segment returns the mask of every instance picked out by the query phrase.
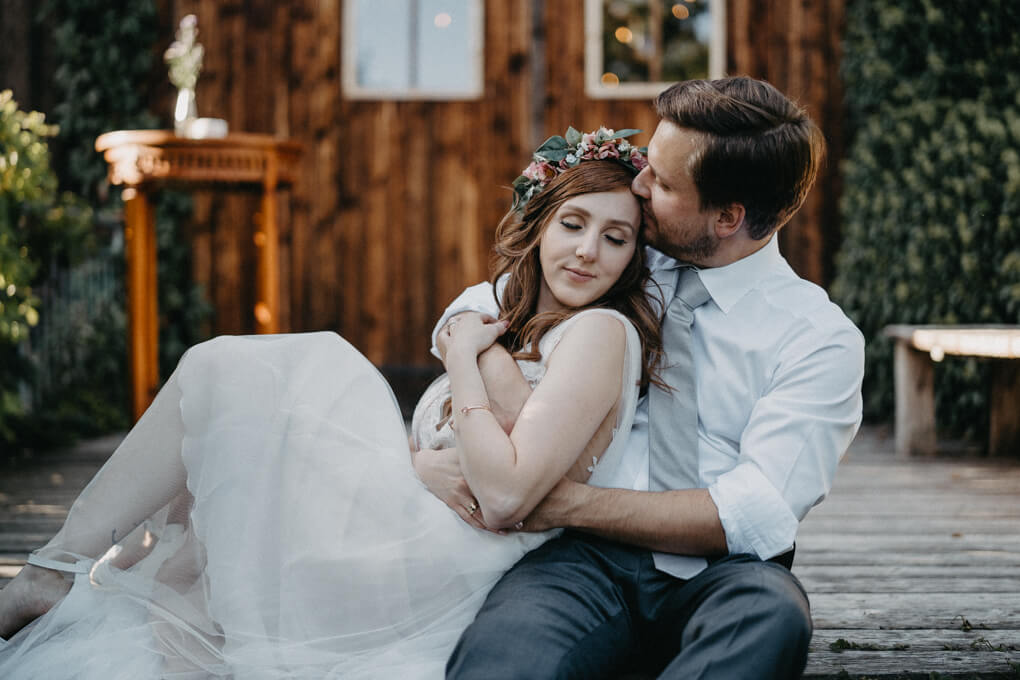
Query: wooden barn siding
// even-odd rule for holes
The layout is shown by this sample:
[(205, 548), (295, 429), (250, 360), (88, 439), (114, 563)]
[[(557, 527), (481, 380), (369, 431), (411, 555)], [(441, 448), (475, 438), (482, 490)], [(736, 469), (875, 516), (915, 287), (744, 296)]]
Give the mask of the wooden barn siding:
[(727, 73), (746, 74), (767, 80), (794, 99), (805, 108), (822, 129), (828, 144), (828, 154), (815, 185), (800, 211), (781, 232), (781, 249), (795, 270), (802, 276), (822, 285), (829, 283), (833, 275), (833, 261), (840, 242), (838, 199), (840, 192), (839, 162), (843, 154), (843, 93), (839, 70), (846, 0), (825, 0), (818, 2), (803, 0), (727, 0)]
[[(639, 142), (646, 143), (657, 121), (646, 100), (592, 100), (584, 96), (583, 0), (486, 0), (485, 5), (485, 94), (481, 100), (462, 102), (355, 101), (343, 99), (340, 83), (342, 14), (339, 0), (272, 2), (265, 0), (161, 0), (168, 29), (185, 13), (197, 13), (206, 57), (198, 92), (199, 115), (227, 118), (232, 129), (290, 136), (305, 146), (301, 182), (281, 211), (283, 327), (296, 331), (327, 329), (340, 332), (379, 366), (436, 367), (427, 353), (427, 334), (444, 305), (465, 286), (485, 278), (493, 232), (509, 201), (508, 184), (523, 166), (534, 143), (571, 125), (587, 129), (602, 125), (643, 128)], [(783, 251), (801, 274), (820, 283), (828, 282), (838, 238), (836, 207), (842, 102), (837, 69), (844, 0), (810, 3), (799, 0), (728, 0), (727, 71), (766, 78), (801, 102), (822, 126), (830, 144), (830, 159), (801, 213), (782, 232)], [(250, 221), (258, 202), (251, 195), (200, 194), (191, 231), (195, 277), (205, 284), (216, 309), (214, 333), (250, 333), (254, 260)], [(533, 51), (533, 11), (540, 12), (541, 48)], [(532, 76), (544, 85), (544, 92), (532, 92)]]
[[(197, 14), (206, 56), (198, 91), (200, 115), (226, 118), (233, 129), (291, 136), (305, 145), (301, 183), (293, 192), (282, 225), (283, 326), (295, 330), (336, 329), (379, 365), (428, 366), (427, 333), (445, 304), (466, 285), (486, 278), (493, 229), (509, 203), (509, 186), (531, 149), (530, 43), (532, 24), (529, 2), (486, 2), (485, 97), (469, 102), (357, 101), (342, 98), (340, 79), (341, 2), (280, 3), (220, 0), (182, 0), (164, 5), (175, 20), (189, 12)], [(214, 333), (251, 332), (253, 252), (249, 224), (256, 205), (253, 196), (208, 193), (197, 196), (192, 236), (195, 277), (206, 285), (216, 310)]]

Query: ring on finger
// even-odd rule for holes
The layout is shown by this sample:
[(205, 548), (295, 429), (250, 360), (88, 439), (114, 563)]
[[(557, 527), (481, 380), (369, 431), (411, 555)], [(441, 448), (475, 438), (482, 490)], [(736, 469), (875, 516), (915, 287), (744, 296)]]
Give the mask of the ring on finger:
[(473, 501), (467, 507), (468, 514), (473, 516), (478, 509), (478, 505)]

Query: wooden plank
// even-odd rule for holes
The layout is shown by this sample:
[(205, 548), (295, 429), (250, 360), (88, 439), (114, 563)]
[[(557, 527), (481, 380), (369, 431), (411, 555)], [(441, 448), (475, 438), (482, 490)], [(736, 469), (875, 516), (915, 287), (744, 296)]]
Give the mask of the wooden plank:
[(961, 631), (956, 629), (898, 631), (892, 640), (887, 631), (837, 630), (816, 630), (811, 644), (809, 658), (804, 678), (830, 678), (842, 673), (866, 675), (871, 678), (894, 676), (928, 677), (927, 674), (939, 674), (940, 679), (948, 673), (965, 673), (967, 678), (973, 678), (975, 672), (995, 673), (992, 677), (1012, 677), (1015, 663), (1020, 662), (1020, 638), (1015, 631)]
[(952, 628), (955, 617), (965, 616), (973, 625), (997, 629), (1020, 630), (1020, 593), (919, 593), (915, 592), (892, 594), (856, 593), (809, 593), (816, 628), (834, 628), (887, 629)]
[(827, 566), (872, 566), (879, 565), (902, 566), (931, 566), (935, 565), (958, 566), (967, 566), (979, 561), (982, 565), (1013, 566), (1020, 568), (1020, 558), (1015, 552), (989, 551), (982, 552), (978, 551), (949, 553), (942, 552), (931, 554), (903, 553), (880, 554), (871, 552), (849, 553), (839, 553), (827, 551), (812, 553), (802, 550), (798, 543), (796, 561), (798, 565)]
[(904, 456), (930, 456), (936, 453), (934, 390), (934, 371), (930, 357), (913, 349), (903, 342), (897, 342), (894, 350), (895, 414), (896, 449), (898, 454)]
[[(1000, 504), (1010, 501), (1010, 494), (990, 494), (986, 496), (956, 496), (949, 498), (935, 494), (919, 494), (915, 497), (886, 497), (881, 494), (875, 494), (870, 496), (862, 495), (850, 498), (834, 495), (813, 512), (831, 514), (896, 515), (912, 517), (949, 517), (962, 515), (973, 516), (1001, 516), (1013, 514), (1010, 510), (1003, 511)], [(868, 507), (863, 503), (872, 501), (878, 507)]]
[(406, 294), (402, 311), (407, 331), (397, 334), (407, 340), (403, 356), (415, 361), (427, 352), (429, 344), (428, 331), (417, 335), (414, 331), (428, 329), (440, 316), (443, 301), (436, 299), (434, 283), (435, 260), (431, 233), (433, 226), (428, 220), (431, 186), (415, 179), (428, 176), (431, 171), (432, 145), (425, 116), (420, 103), (416, 103), (403, 128), (404, 134), (400, 146), (406, 153), (405, 167), (407, 172), (405, 199), (403, 247), (400, 255), (403, 260), (402, 270), (405, 280)]
[(809, 594), (851, 592), (874, 593), (925, 592), (945, 593), (994, 592), (1020, 592), (1020, 574), (1015, 566), (977, 565), (903, 565), (885, 564), (851, 565), (846, 564), (832, 565), (802, 564), (796, 563), (793, 570)]
[(916, 534), (920, 532), (928, 535), (953, 537), (956, 533), (967, 534), (973, 533), (992, 534), (1016, 534), (1020, 515), (1003, 511), (1002, 515), (971, 517), (964, 516), (944, 517), (934, 517), (924, 523), (923, 528), (918, 526), (917, 518), (907, 518), (895, 515), (861, 515), (850, 517), (841, 517), (833, 515), (820, 515), (816, 518), (810, 517), (810, 527), (803, 527), (799, 533), (802, 541), (816, 534), (866, 534), (871, 535), (876, 533), (893, 534)]
[(872, 552), (882, 554), (897, 552), (940, 552), (947, 553), (980, 550), (1000, 550), (1020, 553), (1020, 534), (971, 534), (955, 536), (945, 534), (895, 535), (885, 534), (865, 535), (830, 535), (804, 537), (798, 540), (798, 558), (803, 547), (805, 553), (812, 551), (826, 551), (847, 553), (860, 552)]
[[(1020, 457), (1020, 404), (1020, 360), (999, 360), (994, 362), (994, 368), (991, 372), (990, 405), (989, 456), (1011, 456)], [(1020, 354), (1020, 338), (1013, 342)]]

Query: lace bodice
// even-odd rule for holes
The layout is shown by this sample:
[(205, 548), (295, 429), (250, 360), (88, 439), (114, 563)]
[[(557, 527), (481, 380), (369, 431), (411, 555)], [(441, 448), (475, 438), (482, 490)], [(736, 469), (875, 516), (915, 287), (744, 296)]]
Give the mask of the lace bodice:
[[(518, 360), (517, 364), (533, 389), (545, 375), (547, 361), (571, 324), (584, 315), (596, 313), (608, 314), (623, 321), (627, 332), (623, 388), (611, 444), (600, 460), (595, 459), (589, 470), (593, 473), (589, 483), (599, 486), (599, 480), (608, 479), (611, 465), (616, 465), (632, 423), (638, 395), (638, 382), (640, 378), (640, 343), (636, 331), (630, 321), (615, 311), (603, 309), (590, 309), (575, 314), (547, 332), (540, 342), (541, 359), (533, 361)], [(425, 391), (414, 411), (411, 428), (412, 439), (418, 449), (438, 449), (456, 446), (455, 435), (444, 412), (444, 404), (451, 394), (448, 376), (443, 373)]]

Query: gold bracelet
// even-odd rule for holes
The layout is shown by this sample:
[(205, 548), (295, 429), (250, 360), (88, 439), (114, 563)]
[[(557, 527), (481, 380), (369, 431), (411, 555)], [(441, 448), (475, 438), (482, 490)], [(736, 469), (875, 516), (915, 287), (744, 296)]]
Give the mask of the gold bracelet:
[(490, 405), (473, 405), (471, 406), (465, 406), (460, 409), (460, 411), (463, 415), (467, 415), (470, 411), (475, 410), (484, 410), (492, 413)]

